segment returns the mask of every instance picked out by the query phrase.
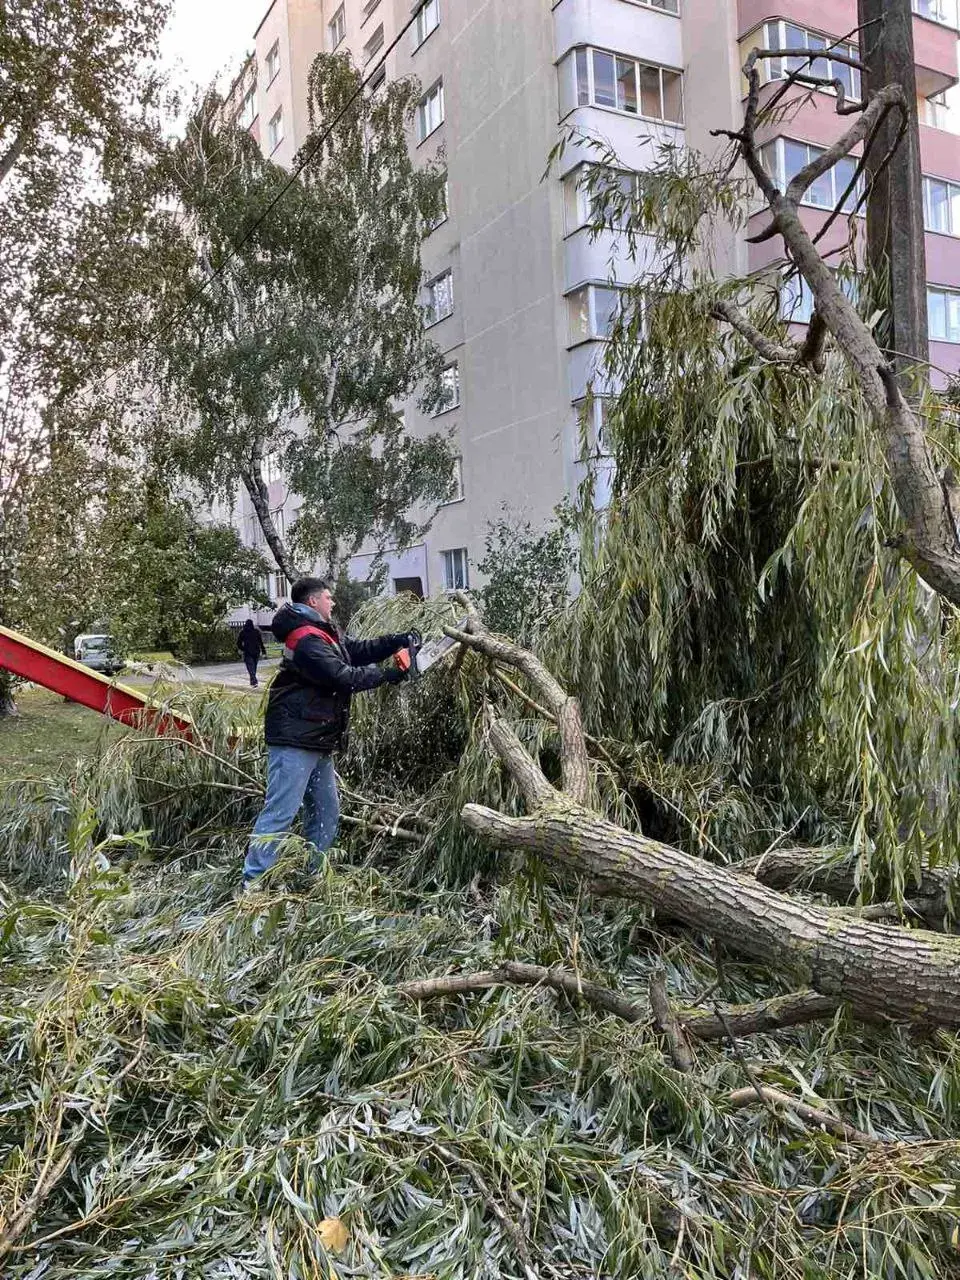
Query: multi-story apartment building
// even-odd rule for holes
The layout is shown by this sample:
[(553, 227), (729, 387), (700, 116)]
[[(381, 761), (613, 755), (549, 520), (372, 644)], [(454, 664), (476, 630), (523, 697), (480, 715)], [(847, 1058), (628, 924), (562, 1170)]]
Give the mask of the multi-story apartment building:
[[(595, 153), (574, 141), (545, 178), (546, 161), (563, 127), (607, 141), (625, 170), (643, 170), (655, 162), (658, 142), (716, 151), (713, 129), (739, 127), (743, 109), (742, 61), (754, 45), (825, 48), (844, 35), (855, 44), (856, 0), (418, 0), (287, 0), (274, 0), (254, 36), (254, 52), (233, 88), (233, 105), (268, 155), (288, 165), (307, 135), (306, 74), (317, 51), (346, 50), (371, 73), (411, 16), (414, 23), (373, 78), (415, 75), (423, 88), (410, 147), (426, 160), (442, 152), (448, 172), (448, 217), (424, 240), (424, 306), (431, 333), (448, 363), (449, 406), (439, 418), (426, 421), (408, 404), (407, 425), (413, 432), (450, 427), (460, 460), (456, 493), (438, 513), (424, 544), (388, 558), (392, 586), (432, 592), (474, 582), (487, 527), (506, 508), (540, 526), (583, 476), (580, 420), (592, 381), (602, 393), (601, 355), (617, 309), (617, 290), (636, 272), (611, 233), (589, 235), (590, 203), (578, 180)], [(926, 214), (932, 360), (950, 373), (960, 368), (960, 145), (944, 95), (957, 81), (957, 0), (913, 0)], [(783, 181), (841, 129), (831, 92), (797, 93), (807, 100), (763, 137), (770, 169)], [(776, 269), (778, 242), (748, 245), (745, 238), (727, 244), (719, 268), (741, 273)], [(809, 191), (802, 216), (817, 228), (843, 173), (828, 175)], [(298, 499), (274, 473), (269, 486), (282, 529), (296, 518)], [(247, 541), (261, 541), (251, 511), (238, 509)], [(837, 62), (830, 64), (857, 94), (856, 72)], [(775, 61), (765, 64), (771, 93), (784, 68)], [(798, 294), (794, 319), (802, 320), (807, 299)], [(365, 557), (358, 557), (353, 576), (365, 577)], [(591, 408), (600, 426), (602, 397)]]

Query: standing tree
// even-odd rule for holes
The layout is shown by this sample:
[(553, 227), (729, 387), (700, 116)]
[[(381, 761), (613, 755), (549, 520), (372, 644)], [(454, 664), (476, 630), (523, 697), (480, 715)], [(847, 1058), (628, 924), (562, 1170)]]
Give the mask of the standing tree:
[[(160, 145), (155, 116), (160, 85), (155, 72), (157, 38), (169, 9), (169, 0), (72, 0), (55, 6), (36, 0), (16, 0), (0, 7), (0, 478), (0, 619), (16, 625), (37, 620), (32, 607), (46, 583), (28, 580), (23, 554), (30, 525), (42, 522), (50, 495), (53, 455), (70, 459), (70, 473), (78, 478), (86, 469), (75, 451), (80, 444), (104, 454), (117, 387), (102, 384), (104, 370), (126, 359), (142, 337), (144, 291), (163, 274), (163, 253), (170, 243), (159, 236), (148, 261), (141, 232), (154, 216), (151, 162)], [(10, 708), (9, 683), (0, 677), (0, 706)], [(62, 509), (64, 521), (77, 511), (74, 501)], [(83, 387), (82, 410), (75, 400)]]
[[(420, 243), (442, 200), (443, 176), (437, 167), (413, 168), (406, 135), (417, 91), (414, 81), (393, 82), (373, 95), (363, 94), (361, 76), (345, 56), (319, 56), (310, 75), (310, 107), (314, 131), (304, 146), (302, 175), (261, 218), (289, 176), (262, 156), (254, 140), (224, 121), (223, 103), (208, 97), (192, 121), (173, 162), (173, 182), (196, 253), (187, 288), (203, 291), (163, 346), (162, 375), (183, 412), (172, 450), (181, 468), (210, 497), (245, 487), (277, 566), (292, 579), (299, 561), (320, 560), (332, 578), (368, 537), (380, 547), (407, 545), (423, 528), (408, 513), (444, 501), (452, 478), (452, 456), (444, 436), (413, 439), (393, 406), (421, 387), (426, 408), (440, 401), (440, 356), (426, 338), (420, 304)], [(264, 472), (266, 458), (275, 458), (304, 505), (288, 546), (272, 518)]]

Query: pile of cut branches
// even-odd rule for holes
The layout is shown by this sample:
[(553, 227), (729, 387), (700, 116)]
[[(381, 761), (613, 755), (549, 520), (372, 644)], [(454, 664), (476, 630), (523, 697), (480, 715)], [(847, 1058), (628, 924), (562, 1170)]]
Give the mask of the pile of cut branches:
[[(960, 1075), (954, 1036), (856, 1020), (835, 997), (792, 988), (789, 978), (635, 902), (593, 896), (583, 878), (562, 894), (538, 864), (508, 862), (498, 881), (466, 858), (473, 887), (412, 887), (431, 841), (385, 835), (392, 822), (413, 837), (421, 829), (400, 816), (401, 787), (307, 891), (297, 886), (303, 851), (295, 837), (262, 893), (234, 898), (240, 856), (262, 776), (256, 743), (239, 735), (216, 698), (190, 701), (206, 732), (204, 751), (131, 733), (58, 792), (6, 810), (0, 830), (0, 1255), (4, 1274), (19, 1279), (197, 1276), (692, 1277), (947, 1276), (956, 1268), (960, 1145), (954, 1139)], [(521, 698), (497, 680), (479, 619), (459, 669), (405, 693), (401, 719), (460, 704), (464, 752), (424, 786), (421, 825), (444, 813), (448, 841), (460, 827), (448, 809), (473, 775), (478, 796), (520, 821), (524, 792), (488, 755), (487, 774), (471, 775), (484, 738), (523, 733), (529, 764), (570, 779), (551, 723), (502, 718)], [(347, 784), (356, 816), (379, 799), (361, 792), (363, 752), (376, 750), (362, 715)], [(591, 763), (589, 784), (603, 810), (613, 787)], [(44, 846), (57, 871), (46, 885), (36, 875)], [(486, 723), (471, 705), (487, 693)], [(364, 716), (386, 715), (374, 698)]]

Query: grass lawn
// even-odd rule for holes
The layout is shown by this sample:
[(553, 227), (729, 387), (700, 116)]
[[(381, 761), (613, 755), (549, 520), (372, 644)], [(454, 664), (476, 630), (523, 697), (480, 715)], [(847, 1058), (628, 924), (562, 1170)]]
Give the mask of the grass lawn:
[(43, 689), (32, 689), (18, 693), (17, 702), (20, 716), (0, 719), (0, 783), (11, 780), (55, 775), (79, 757), (92, 754), (103, 733), (114, 736), (125, 731), (89, 709), (64, 700), (58, 695)]

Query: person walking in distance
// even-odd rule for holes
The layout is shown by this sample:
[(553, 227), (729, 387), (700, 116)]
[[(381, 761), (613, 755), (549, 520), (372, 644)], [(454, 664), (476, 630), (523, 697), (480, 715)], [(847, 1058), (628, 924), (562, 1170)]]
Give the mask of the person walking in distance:
[(254, 688), (258, 688), (257, 669), (260, 658), (266, 656), (266, 650), (260, 630), (255, 625), (251, 619), (247, 619), (238, 636), (237, 645), (241, 653), (250, 678), (250, 685)]
[(248, 888), (276, 863), (278, 847), (303, 806), (305, 839), (313, 846), (315, 864), (334, 842), (340, 817), (333, 754), (346, 744), (352, 695), (386, 684), (400, 684), (408, 675), (397, 667), (376, 665), (412, 644), (416, 633), (390, 634), (363, 641), (343, 635), (332, 621), (334, 598), (325, 580), (309, 577), (298, 580), (291, 589), (291, 604), (285, 604), (273, 618), (272, 631), (284, 648), (280, 669), (270, 688), (265, 715), (265, 737), (268, 761), (266, 800), (249, 842), (244, 865), (244, 888)]

